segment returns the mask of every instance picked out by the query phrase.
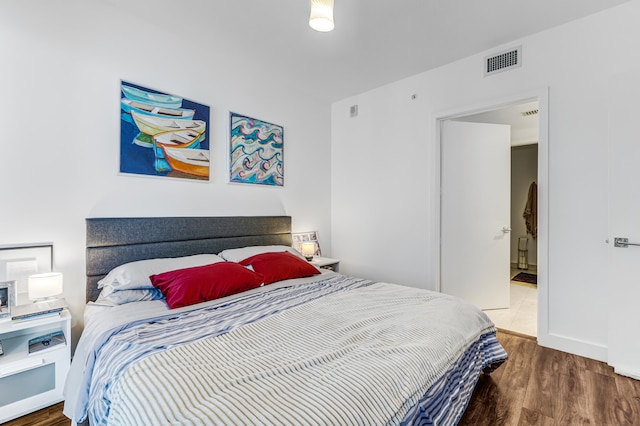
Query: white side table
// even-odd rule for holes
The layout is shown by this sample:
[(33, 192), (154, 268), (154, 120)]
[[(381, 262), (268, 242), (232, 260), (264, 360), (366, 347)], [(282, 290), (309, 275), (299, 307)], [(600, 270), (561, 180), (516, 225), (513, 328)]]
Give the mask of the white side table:
[(315, 256), (310, 262), (310, 263), (319, 268), (328, 269), (339, 273), (339, 266), (340, 260), (331, 258)]
[[(71, 315), (66, 309), (57, 314), (15, 322), (8, 318), (0, 319), (0, 339), (4, 353), (0, 358), (0, 389), (4, 389), (0, 394), (0, 424), (10, 420), (57, 403), (63, 400), (63, 389), (65, 380), (70, 367), (71, 341)], [(65, 336), (66, 344), (61, 344), (29, 355), (28, 340), (58, 331), (62, 331)]]

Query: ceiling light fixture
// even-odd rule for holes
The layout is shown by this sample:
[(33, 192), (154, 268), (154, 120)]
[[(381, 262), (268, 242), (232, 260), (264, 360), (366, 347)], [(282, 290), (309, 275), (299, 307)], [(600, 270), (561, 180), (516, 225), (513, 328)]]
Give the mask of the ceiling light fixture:
[(334, 30), (333, 9), (334, 0), (311, 0), (311, 9), (309, 23), (310, 27), (317, 31), (324, 32), (328, 32)]

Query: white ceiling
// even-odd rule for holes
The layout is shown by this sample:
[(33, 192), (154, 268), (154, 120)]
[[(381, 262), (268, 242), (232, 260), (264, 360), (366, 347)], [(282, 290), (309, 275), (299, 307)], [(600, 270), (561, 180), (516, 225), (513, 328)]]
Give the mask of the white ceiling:
[(538, 111), (539, 105), (538, 100), (530, 102), (509, 106), (498, 109), (456, 118), (457, 121), (475, 122), (497, 124), (505, 124), (511, 126), (511, 146), (517, 146), (538, 143), (538, 137), (539, 119), (537, 113), (531, 114), (534, 111)]
[(268, 68), (269, 76), (277, 75), (286, 83), (326, 101), (336, 101), (436, 67), (623, 3), (629, 0), (388, 0), (335, 0), (334, 16), (336, 29), (329, 33), (317, 33), (308, 26), (310, 0), (100, 0), (149, 23), (149, 28), (162, 27), (164, 31), (179, 31), (191, 43), (199, 43), (204, 48), (220, 49), (229, 57), (229, 62), (220, 66), (254, 67), (254, 76)]

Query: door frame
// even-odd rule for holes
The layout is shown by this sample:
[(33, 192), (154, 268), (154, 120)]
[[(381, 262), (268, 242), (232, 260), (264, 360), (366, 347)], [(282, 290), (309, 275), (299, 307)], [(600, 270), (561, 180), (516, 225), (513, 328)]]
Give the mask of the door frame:
[(433, 223), (430, 224), (430, 234), (434, 237), (430, 245), (432, 255), (430, 265), (435, 273), (436, 291), (441, 291), (441, 215), (442, 203), (441, 188), (442, 152), (442, 123), (447, 120), (489, 111), (528, 102), (538, 101), (538, 180), (538, 210), (537, 293), (538, 302), (537, 323), (537, 338), (540, 345), (549, 346), (550, 342), (549, 324), (548, 257), (549, 225), (549, 175), (548, 171), (549, 155), (548, 86), (534, 91), (517, 94), (503, 98), (483, 101), (475, 104), (462, 106), (449, 110), (433, 113), (431, 120), (433, 127), (433, 151), (432, 200), (435, 213)]

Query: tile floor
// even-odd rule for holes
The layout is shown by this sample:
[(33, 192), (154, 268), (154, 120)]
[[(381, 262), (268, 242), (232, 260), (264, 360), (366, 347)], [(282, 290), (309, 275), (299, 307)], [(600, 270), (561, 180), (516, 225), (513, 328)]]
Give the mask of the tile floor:
[[(510, 291), (510, 309), (505, 309), (485, 310), (485, 312), (499, 328), (532, 336), (537, 336), (537, 290), (535, 286), (527, 283), (517, 283), (511, 280)], [(536, 273), (535, 267), (530, 266), (529, 270), (521, 271), (513, 267), (511, 269), (511, 277), (515, 276), (518, 272)]]

